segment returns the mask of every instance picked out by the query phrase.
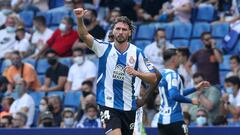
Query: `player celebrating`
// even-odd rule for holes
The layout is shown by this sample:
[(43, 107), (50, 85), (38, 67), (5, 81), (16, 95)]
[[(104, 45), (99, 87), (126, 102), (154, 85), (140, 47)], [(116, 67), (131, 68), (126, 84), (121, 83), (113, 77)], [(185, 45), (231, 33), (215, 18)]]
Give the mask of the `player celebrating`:
[(199, 104), (198, 99), (191, 99), (184, 97), (196, 91), (209, 86), (209, 82), (205, 81), (200, 82), (195, 88), (188, 89), (183, 91), (183, 84), (179, 74), (176, 71), (180, 63), (181, 56), (180, 55), (176, 49), (169, 49), (164, 52), (163, 57), (163, 58), (165, 62), (165, 68), (162, 73), (162, 78), (159, 84), (159, 93), (161, 100), (159, 111), (158, 129), (160, 135), (183, 135), (188, 134), (187, 131), (188, 133), (187, 127), (184, 125), (182, 112), (180, 103), (191, 103), (195, 105)]
[(83, 21), (83, 16), (87, 11), (81, 8), (79, 8), (74, 11), (77, 17), (79, 37), (87, 44), (87, 47), (94, 51), (99, 58), (99, 64), (97, 84), (97, 104), (99, 105), (101, 113), (101, 119), (104, 124), (105, 134), (112, 135), (132, 135), (134, 125), (136, 109), (137, 109), (135, 91), (140, 91), (141, 80), (142, 80), (151, 84), (155, 84), (157, 79), (153, 69), (152, 64), (147, 61), (146, 60), (141, 50), (134, 45), (128, 42), (130, 40), (133, 30), (133, 26), (130, 20), (126, 17), (122, 16), (117, 18), (113, 23), (112, 27), (112, 31), (115, 42), (109, 43), (102, 42), (95, 39), (88, 32)]

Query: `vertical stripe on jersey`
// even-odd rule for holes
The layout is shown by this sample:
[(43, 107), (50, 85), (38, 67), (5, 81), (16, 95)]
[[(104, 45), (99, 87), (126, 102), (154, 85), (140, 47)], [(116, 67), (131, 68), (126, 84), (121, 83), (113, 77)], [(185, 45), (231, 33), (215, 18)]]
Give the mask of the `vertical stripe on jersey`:
[(105, 70), (106, 68), (107, 58), (112, 47), (113, 46), (109, 44), (107, 49), (102, 57), (99, 58), (99, 62), (98, 75), (99, 79), (98, 77), (99, 82), (97, 84), (97, 103), (101, 105), (105, 105), (105, 94), (104, 89), (105, 91), (105, 85), (104, 85), (106, 74), (106, 70)]
[[(114, 79), (113, 82), (114, 103), (114, 108), (119, 108), (117, 109), (123, 110), (124, 105), (123, 96), (123, 85), (124, 81), (120, 80), (118, 80)], [(117, 53), (118, 55), (118, 57), (116, 65), (120, 64), (121, 65), (125, 67), (126, 65), (126, 59), (127, 53), (121, 54)], [(126, 79), (126, 76), (125, 77)]]

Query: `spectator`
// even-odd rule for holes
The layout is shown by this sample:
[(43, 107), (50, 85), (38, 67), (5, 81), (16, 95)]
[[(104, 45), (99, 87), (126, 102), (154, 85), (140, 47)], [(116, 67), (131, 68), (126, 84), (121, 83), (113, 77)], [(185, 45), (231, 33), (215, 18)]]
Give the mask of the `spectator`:
[(63, 115), (63, 120), (61, 124), (61, 128), (75, 128), (76, 126), (76, 124), (74, 116), (74, 111), (70, 108), (66, 108), (65, 110), (64, 108)]
[(50, 38), (36, 56), (37, 59), (40, 58), (40, 57), (46, 50), (50, 48), (56, 52), (58, 56), (63, 57), (67, 57), (72, 55), (72, 51), (71, 50), (74, 43), (78, 38), (78, 33), (74, 30), (73, 29), (74, 22), (72, 18), (67, 16), (65, 18), (64, 16), (60, 24), (58, 29), (55, 31), (54, 32)]
[(202, 127), (203, 126), (208, 126), (209, 125), (208, 122), (208, 115), (206, 110), (202, 108), (201, 108), (197, 110), (196, 114), (196, 118), (195, 123), (192, 124), (192, 126)]
[(60, 127), (60, 126), (62, 119), (62, 102), (60, 97), (56, 95), (52, 95), (54, 96), (50, 96), (48, 99), (49, 105), (49, 110), (52, 112), (54, 121), (54, 126), (56, 127)]
[(38, 127), (43, 128), (55, 127), (54, 126), (54, 122), (53, 115), (50, 111), (46, 111), (42, 113), (41, 114), (39, 118), (39, 120)]
[(240, 79), (236, 76), (232, 76), (230, 77), (225, 79), (225, 92), (222, 96), (222, 100), (221, 107), (223, 114), (232, 114), (233, 118), (233, 122), (239, 121), (240, 107)]
[(15, 88), (15, 92), (16, 92), (18, 97), (13, 103), (10, 108), (10, 114), (11, 112), (14, 118), (17, 113), (18, 112), (22, 112), (26, 113), (27, 117), (27, 119), (25, 125), (27, 127), (31, 127), (29, 126), (33, 123), (33, 119), (35, 111), (35, 105), (34, 101), (31, 96), (27, 93), (27, 83), (23, 80), (21, 80), (17, 82)]
[(188, 63), (188, 68), (189, 68), (193, 65), (191, 64), (196, 64), (197, 69), (197, 73), (198, 72), (202, 73), (207, 80), (208, 81), (213, 85), (215, 85), (220, 84), (219, 71), (219, 64), (222, 63), (222, 55), (219, 49), (216, 48), (216, 44), (214, 39), (212, 39), (211, 33), (207, 32), (203, 32), (201, 36), (201, 40), (205, 47), (205, 48), (199, 50), (193, 54)]
[(82, 81), (82, 85), (81, 89), (83, 97), (84, 98), (86, 98), (87, 95), (88, 97), (88, 95), (93, 93), (93, 82), (88, 80), (87, 80), (83, 82)]
[(94, 81), (96, 77), (97, 73), (97, 69), (94, 63), (88, 60), (87, 59), (85, 56), (84, 50), (80, 48), (77, 48), (73, 50), (73, 60), (74, 64), (70, 67), (69, 73), (68, 71), (68, 76), (66, 86), (66, 91), (73, 90), (80, 90), (82, 86), (82, 82), (86, 80)]
[(235, 76), (236, 76), (240, 77), (240, 60), (239, 56), (235, 55), (230, 57), (230, 61), (231, 71), (228, 73), (227, 73), (226, 77)]
[(38, 79), (37, 74), (35, 70), (32, 65), (28, 64), (29, 63), (22, 62), (22, 59), (19, 52), (15, 51), (12, 54), (12, 64), (8, 69), (6, 73), (6, 78), (8, 79), (9, 83), (8, 89), (8, 93), (12, 92), (13, 88), (14, 85), (23, 79), (26, 83), (26, 89), (29, 90), (39, 90), (40, 88), (40, 83)]
[(16, 30), (16, 40), (17, 40), (14, 45), (14, 49), (15, 51), (19, 51), (20, 54), (22, 58), (23, 58), (29, 55), (30, 47), (30, 43), (28, 39), (26, 37), (25, 30), (23, 26), (18, 26), (18, 28)]
[[(190, 95), (188, 95), (192, 98), (199, 98), (200, 106), (202, 108), (208, 112), (209, 118), (208, 116), (209, 122), (212, 122), (219, 113), (220, 109), (220, 103), (221, 93), (219, 89), (218, 89), (214, 86), (209, 86), (209, 87), (201, 91), (197, 91), (197, 92)], [(199, 73), (195, 73), (193, 76), (193, 80), (195, 85), (206, 79), (203, 75), (204, 74)], [(192, 120), (195, 120), (196, 118), (197, 111), (199, 107), (198, 106), (190, 105), (189, 107), (189, 111), (187, 111), (191, 114)]]
[(150, 13), (151, 17), (153, 17), (159, 13), (159, 9), (161, 9), (164, 2), (168, 1), (166, 0), (159, 0), (161, 1), (157, 0), (149, 0), (151, 1), (147, 0), (142, 0), (141, 6), (143, 10), (144, 9), (149, 15)]
[(215, 126), (227, 126), (228, 124), (228, 122), (225, 116), (221, 115), (220, 115), (216, 117), (212, 124)]
[(1, 53), (0, 54), (0, 58), (5, 58), (3, 57), (7, 54), (5, 53), (11, 52), (13, 51), (14, 45), (16, 41), (15, 36), (16, 36), (15, 31), (16, 28), (18, 23), (19, 23), (19, 19), (16, 14), (10, 14), (12, 15), (8, 15), (5, 25), (5, 28), (1, 30), (0, 31), (0, 49)]
[(85, 109), (85, 113), (82, 118), (77, 125), (77, 128), (100, 128), (101, 126), (100, 118), (98, 118), (98, 111), (96, 105), (91, 104), (87, 104)]
[(39, 11), (39, 8), (32, 4), (33, 1), (31, 0), (11, 0), (11, 6), (13, 11), (18, 12), (25, 11), (23, 10), (29, 11), (33, 11), (35, 13)]
[(7, 86), (9, 82), (8, 81), (6, 77), (0, 75), (0, 102), (1, 102), (4, 95), (7, 90)]
[(12, 126), (12, 116), (10, 115), (5, 115), (7, 116), (3, 116), (0, 120), (0, 128), (11, 128)]
[(67, 66), (62, 64), (59, 62), (58, 61), (57, 53), (53, 50), (48, 50), (45, 54), (45, 55), (50, 66), (47, 70), (45, 74), (45, 82), (41, 89), (46, 92), (60, 90), (64, 90), (64, 86), (66, 82), (67, 78), (68, 71), (68, 67)]
[(42, 99), (40, 101), (39, 110), (40, 114), (46, 111), (49, 111), (48, 106), (48, 98), (46, 97), (42, 97)]
[(147, 58), (148, 58), (159, 71), (162, 71), (164, 67), (163, 58), (162, 56), (164, 51), (169, 48), (174, 48), (174, 46), (167, 41), (166, 40), (166, 34), (164, 29), (160, 29), (160, 28), (156, 30), (155, 35), (155, 41), (149, 45), (148, 44), (144, 50), (144, 53)]
[(11, 97), (5, 96), (7, 97), (4, 97), (1, 103), (2, 109), (2, 111), (0, 113), (0, 119), (4, 117), (5, 116), (6, 116), (10, 115), (10, 111), (9, 113), (10, 109), (10, 108), (12, 104), (14, 101), (15, 100)]
[(23, 112), (17, 112), (13, 117), (13, 122), (12, 120), (13, 125), (12, 123), (13, 128), (28, 128), (30, 127), (26, 126), (28, 119), (27, 115)]
[(187, 112), (183, 112), (184, 120), (185, 124), (189, 126), (191, 123), (191, 115)]
[(178, 48), (178, 52), (180, 53), (181, 57), (181, 63), (178, 69), (178, 73), (183, 76), (184, 80), (184, 87), (186, 88), (190, 88), (194, 87), (193, 82), (193, 80), (191, 74), (193, 72), (189, 71), (188, 72), (187, 63), (188, 61), (190, 56), (190, 52), (188, 48), (182, 47), (183, 48)]
[(31, 43), (33, 47), (34, 45), (34, 48), (33, 48), (35, 52), (34, 51), (35, 56), (44, 46), (49, 38), (52, 36), (53, 32), (52, 30), (46, 27), (46, 21), (44, 16), (37, 16), (34, 18), (33, 25), (33, 32), (34, 32), (32, 36)]

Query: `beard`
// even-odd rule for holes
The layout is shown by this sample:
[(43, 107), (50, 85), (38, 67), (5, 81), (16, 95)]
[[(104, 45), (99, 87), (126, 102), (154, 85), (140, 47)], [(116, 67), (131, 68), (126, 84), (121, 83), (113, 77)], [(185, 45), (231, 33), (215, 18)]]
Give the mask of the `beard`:
[(119, 43), (123, 43), (127, 41), (129, 39), (123, 36), (118, 36), (114, 39)]

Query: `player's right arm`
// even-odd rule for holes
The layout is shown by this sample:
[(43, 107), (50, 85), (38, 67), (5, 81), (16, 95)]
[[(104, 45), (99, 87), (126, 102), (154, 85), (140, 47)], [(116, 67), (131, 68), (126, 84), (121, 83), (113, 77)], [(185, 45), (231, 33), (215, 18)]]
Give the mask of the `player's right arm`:
[(89, 34), (83, 21), (83, 18), (84, 14), (88, 11), (83, 9), (83, 8), (78, 8), (74, 10), (75, 14), (77, 18), (78, 32), (79, 36), (81, 39), (82, 40), (85, 42), (88, 48), (92, 49), (93, 44), (94, 40), (93, 36), (90, 34)]

